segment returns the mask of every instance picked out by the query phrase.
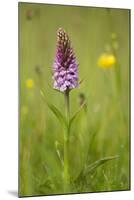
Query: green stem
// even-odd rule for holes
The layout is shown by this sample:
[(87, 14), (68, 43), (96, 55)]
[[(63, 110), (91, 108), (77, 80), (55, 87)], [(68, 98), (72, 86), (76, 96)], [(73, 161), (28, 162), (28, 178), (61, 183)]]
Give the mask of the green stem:
[[(69, 185), (70, 181), (69, 174), (69, 161), (68, 154), (69, 138), (69, 130), (67, 126), (65, 133), (64, 134), (64, 192), (69, 192)], [(65, 109), (66, 119), (69, 126), (69, 111), (70, 113), (69, 106), (69, 90), (66, 90), (65, 93)]]

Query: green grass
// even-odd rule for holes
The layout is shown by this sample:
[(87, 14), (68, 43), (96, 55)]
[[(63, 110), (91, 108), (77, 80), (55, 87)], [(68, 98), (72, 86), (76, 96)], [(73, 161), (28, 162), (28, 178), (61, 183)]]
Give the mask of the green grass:
[[(62, 174), (63, 170), (60, 158), (63, 158), (64, 152), (64, 131), (61, 125), (42, 99), (40, 92), (41, 87), (46, 93), (48, 102), (53, 103), (64, 115), (64, 95), (52, 89), (52, 67), (55, 54), (56, 44), (56, 32), (59, 27), (63, 27), (68, 32), (79, 63), (79, 78), (84, 80), (79, 88), (73, 90), (70, 95), (71, 113), (71, 117), (79, 108), (79, 94), (83, 92), (86, 98), (87, 112), (81, 111), (72, 124), (69, 147), (69, 163), (71, 180), (70, 187), (68, 192), (72, 193), (83, 192), (93, 192), (119, 190), (126, 190), (130, 189), (130, 170), (129, 151), (130, 129), (129, 120), (130, 115), (129, 110), (129, 89), (130, 85), (129, 62), (129, 10), (116, 9), (94, 8), (37, 4), (19, 3), (19, 18), (20, 28), (19, 32), (20, 44), (20, 60), (19, 64), (20, 74), (20, 156), (20, 196), (59, 194), (64, 194)], [(113, 44), (112, 36), (113, 32), (117, 34), (116, 42), (119, 46), (115, 53), (118, 63), (110, 69), (102, 69), (97, 66), (97, 62), (99, 57), (105, 50), (109, 44)], [(110, 156), (118, 156), (118, 158), (107, 162), (95, 169), (91, 171), (84, 176), (83, 173), (85, 168), (96, 161)], [(26, 81), (31, 78), (34, 82), (33, 88), (29, 89), (26, 86)], [(41, 72), (39, 73), (34, 69), (38, 67)]]

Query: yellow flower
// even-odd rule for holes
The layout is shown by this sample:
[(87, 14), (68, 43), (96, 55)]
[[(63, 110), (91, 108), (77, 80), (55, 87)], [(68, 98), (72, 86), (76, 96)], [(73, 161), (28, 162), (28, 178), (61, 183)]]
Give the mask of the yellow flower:
[(31, 79), (27, 79), (26, 82), (26, 86), (28, 89), (32, 89), (34, 85), (34, 81)]
[(111, 68), (116, 62), (116, 58), (113, 54), (109, 54), (105, 53), (101, 55), (98, 60), (98, 66), (102, 68)]

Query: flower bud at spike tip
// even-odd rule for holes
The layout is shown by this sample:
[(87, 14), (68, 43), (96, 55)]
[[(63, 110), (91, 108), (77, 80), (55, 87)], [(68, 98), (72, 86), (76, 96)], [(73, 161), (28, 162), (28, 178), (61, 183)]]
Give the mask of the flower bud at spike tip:
[(70, 90), (74, 88), (78, 87), (78, 63), (77, 63), (75, 55), (70, 43), (70, 40), (66, 32), (61, 28), (59, 28), (57, 32), (57, 46), (55, 60), (53, 66), (53, 74), (54, 86), (53, 84), (54, 89), (60, 90), (61, 92), (65, 92), (66, 90)]

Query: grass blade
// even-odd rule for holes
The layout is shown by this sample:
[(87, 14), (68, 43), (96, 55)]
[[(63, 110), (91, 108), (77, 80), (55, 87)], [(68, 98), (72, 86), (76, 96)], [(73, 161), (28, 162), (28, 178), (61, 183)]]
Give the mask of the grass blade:
[(62, 166), (63, 167), (64, 166), (64, 162), (59, 148), (60, 145), (58, 141), (56, 139), (55, 144), (56, 152)]

